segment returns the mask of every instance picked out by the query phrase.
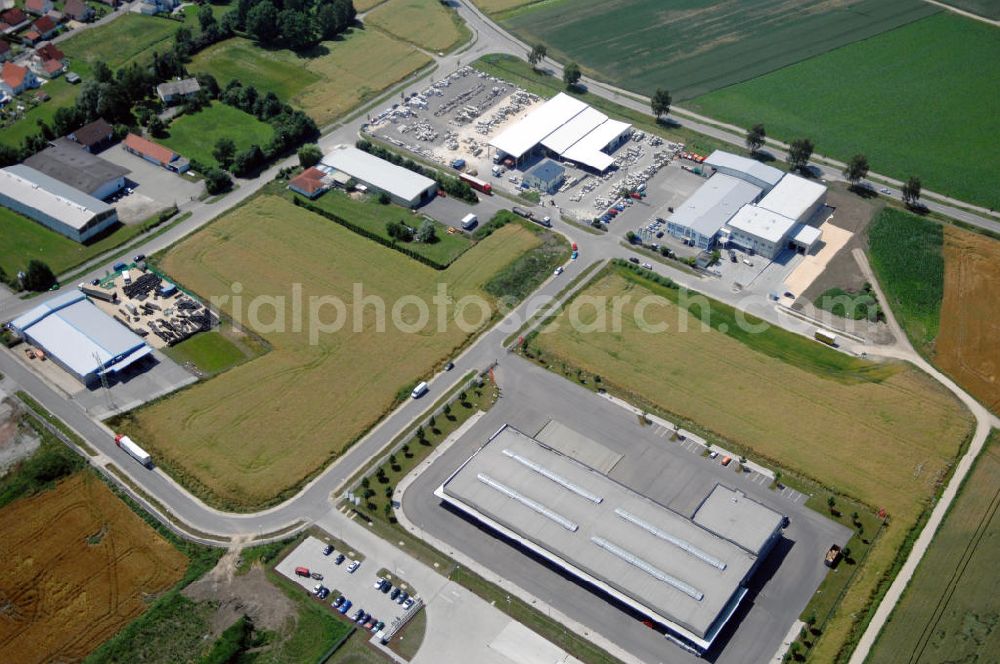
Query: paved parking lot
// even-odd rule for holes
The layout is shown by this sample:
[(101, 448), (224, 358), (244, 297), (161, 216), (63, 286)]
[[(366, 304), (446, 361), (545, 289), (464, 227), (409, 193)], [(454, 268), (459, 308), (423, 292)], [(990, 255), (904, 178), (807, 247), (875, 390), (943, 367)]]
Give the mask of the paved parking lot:
[(119, 145), (115, 145), (98, 154), (101, 158), (130, 170), (126, 184), (133, 189), (132, 193), (123, 196), (113, 203), (123, 223), (135, 223), (143, 220), (155, 213), (176, 204), (180, 205), (200, 197), (203, 191), (203, 183), (172, 173), (137, 156), (127, 152)]
[[(703, 661), (669, 643), (662, 636), (593, 591), (499, 539), (483, 527), (442, 506), (432, 492), (495, 431), (506, 422), (531, 435), (555, 419), (623, 456), (609, 473), (612, 478), (681, 513), (690, 514), (716, 483), (738, 490), (789, 517), (789, 527), (749, 584), (749, 593), (708, 658), (720, 664), (758, 664), (770, 660), (827, 572), (822, 558), (832, 543), (845, 544), (851, 531), (804, 506), (806, 497), (796, 492), (771, 490), (769, 479), (758, 473), (737, 473), (734, 463), (724, 468), (719, 460), (702, 456), (703, 447), (670, 440), (670, 430), (657, 426), (640, 426), (635, 414), (565, 379), (514, 356), (505, 357), (497, 370), (504, 397), (444, 454), (422, 472), (403, 494), (402, 506), (407, 518), (420, 529), (458, 550), (646, 662), (676, 664)], [(505, 370), (511, 363), (519, 364), (514, 371)]]
[[(348, 573), (347, 567), (351, 559), (351, 551), (335, 550), (329, 557), (323, 554), (325, 543), (311, 535), (276, 566), (276, 570), (311, 593), (318, 582), (330, 589), (331, 593), (323, 602), (329, 605), (340, 593), (353, 603), (346, 615), (349, 619), (359, 610), (363, 610), (388, 626), (401, 619), (406, 610), (389, 596), (373, 587), (377, 573), (382, 566), (388, 568), (392, 563), (388, 561), (381, 565), (377, 560), (365, 559), (354, 573)], [(295, 567), (306, 567), (313, 572), (319, 572), (324, 578), (320, 581), (295, 575)], [(338, 553), (344, 553), (347, 559), (339, 566), (334, 563)], [(412, 588), (404, 589), (413, 596)], [(410, 610), (416, 610), (416, 604)]]

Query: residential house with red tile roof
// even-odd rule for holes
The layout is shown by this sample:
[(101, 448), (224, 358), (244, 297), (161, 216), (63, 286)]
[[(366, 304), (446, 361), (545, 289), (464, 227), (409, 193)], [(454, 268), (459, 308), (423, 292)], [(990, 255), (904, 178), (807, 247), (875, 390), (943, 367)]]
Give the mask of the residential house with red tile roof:
[(12, 96), (19, 94), (27, 89), (36, 88), (40, 85), (36, 76), (29, 68), (10, 62), (5, 62), (0, 70), (0, 79), (5, 90)]
[(31, 25), (31, 29), (21, 37), (27, 43), (33, 45), (40, 41), (49, 39), (56, 33), (58, 26), (49, 16), (42, 16)]
[(310, 167), (294, 178), (289, 181), (288, 188), (310, 199), (315, 199), (330, 188), (330, 180), (326, 173), (315, 167)]
[(129, 132), (122, 144), (125, 150), (175, 173), (185, 173), (190, 167), (188, 160), (169, 149), (152, 141)]
[(5, 34), (10, 34), (18, 31), (29, 25), (30, 19), (20, 8), (15, 7), (0, 13), (0, 30)]

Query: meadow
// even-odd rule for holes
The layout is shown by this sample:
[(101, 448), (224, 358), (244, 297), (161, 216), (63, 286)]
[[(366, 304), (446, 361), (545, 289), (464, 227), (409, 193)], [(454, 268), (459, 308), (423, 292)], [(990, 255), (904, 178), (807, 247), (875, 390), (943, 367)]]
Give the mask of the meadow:
[(939, 334), (935, 342), (934, 362), (985, 406), (995, 413), (1000, 413), (1000, 344), (997, 340), (1000, 333), (1000, 323), (996, 314), (1000, 307), (1000, 241), (953, 227), (948, 225), (944, 230), (944, 297), (941, 305)]
[[(941, 482), (947, 478), (956, 455), (972, 428), (972, 419), (952, 395), (926, 375), (902, 362), (873, 363), (845, 356), (808, 339), (772, 327), (761, 333), (734, 332), (732, 309), (711, 301), (711, 329), (705, 330), (687, 308), (676, 306), (679, 294), (620, 268), (602, 271), (580, 294), (599, 297), (632, 296), (623, 308), (622, 330), (599, 334), (579, 332), (566, 323), (572, 304), (555, 317), (556, 330), (539, 334), (530, 341), (529, 353), (553, 370), (594, 385), (599, 375), (601, 387), (640, 406), (661, 412), (706, 435), (717, 437), (752, 459), (789, 471), (876, 509), (885, 508), (892, 521), (873, 546), (810, 654), (811, 661), (835, 661), (855, 628), (855, 621), (865, 614), (867, 602)], [(663, 296), (669, 304), (648, 307), (644, 314), (648, 324), (668, 323), (667, 331), (654, 335), (640, 330), (633, 319), (635, 303), (649, 293)], [(581, 307), (577, 312), (582, 323), (595, 320), (599, 308)], [(611, 299), (601, 303), (602, 313), (611, 316)]]
[(887, 303), (915, 347), (928, 354), (932, 352), (934, 340), (937, 336), (940, 322), (940, 311), (944, 287), (943, 229), (940, 224), (894, 208), (883, 208), (873, 220), (868, 231), (870, 261), (889, 302)]
[(0, 510), (0, 528), (5, 535), (0, 542), (0, 554), (6, 570), (0, 579), (0, 593), (5, 598), (7, 619), (0, 621), (0, 650), (24, 663), (49, 661), (56, 654), (61, 661), (78, 661), (148, 608), (148, 600), (178, 582), (187, 567), (186, 557), (167, 542), (114, 495), (106, 485), (90, 472), (79, 472), (55, 485), (55, 489), (16, 501)]
[(540, 0), (474, 0), (475, 5), (488, 14), (497, 15), (507, 11), (531, 4)]
[[(244, 304), (257, 296), (290, 298), (293, 284), (301, 284), (304, 304), (311, 295), (340, 297), (348, 309), (342, 329), (311, 338), (308, 322), (297, 330), (290, 314), (282, 333), (270, 305), (259, 311), (260, 324), (253, 327), (273, 349), (267, 354), (124, 416), (117, 423), (156, 456), (159, 464), (202, 497), (225, 509), (257, 509), (288, 497), (289, 492), (348, 447), (394, 405), (414, 383), (439, 367), (471, 338), (449, 317), (438, 332), (436, 306), (427, 327), (409, 334), (393, 323), (391, 309), (402, 295), (414, 295), (428, 302), (445, 283), (453, 305), (466, 295), (483, 295), (481, 286), (521, 254), (542, 244), (535, 233), (512, 223), (470, 249), (447, 269), (439, 272), (278, 197), (266, 196), (238, 209), (173, 247), (159, 262), (160, 267), (188, 289), (207, 297), (232, 293), (231, 284), (240, 282)], [(385, 332), (376, 331), (376, 306), (365, 304), (358, 317), (353, 316), (355, 283), (364, 296), (379, 296), (386, 302)], [(221, 308), (237, 322), (253, 322), (249, 305), (235, 312), (231, 300)], [(397, 317), (404, 326), (419, 322), (415, 306), (399, 309)], [(330, 324), (338, 315), (329, 305), (320, 312), (323, 321)], [(482, 312), (475, 306), (464, 315), (473, 327)], [(482, 320), (476, 332), (490, 323)]]
[[(611, 298), (630, 294), (632, 303), (625, 305), (621, 332), (597, 334), (572, 329), (565, 310), (557, 319), (558, 330), (535, 337), (544, 361), (550, 364), (567, 363), (683, 418), (751, 452), (747, 456), (763, 457), (872, 505), (912, 516), (946, 471), (970, 425), (970, 418), (954, 397), (922, 373), (902, 363), (874, 363), (855, 359), (825, 348), (811, 340), (771, 326), (761, 334), (734, 330), (725, 305), (711, 301), (712, 329), (703, 332), (697, 324), (702, 311), (696, 306), (695, 315), (675, 305), (647, 309), (646, 318), (652, 323), (667, 322), (673, 331), (686, 325), (690, 331), (653, 334), (640, 331), (632, 315), (635, 301), (653, 291), (676, 301), (677, 294), (619, 270), (603, 274), (584, 290), (589, 295)], [(585, 306), (579, 319), (584, 323), (597, 313)], [(879, 455), (865, 454), (874, 440), (881, 442)], [(726, 334), (717, 330), (725, 322)]]
[(879, 637), (867, 662), (874, 664), (930, 664), (940, 662), (958, 662), (991, 661), (1000, 650), (1000, 607), (996, 602), (995, 584), (1000, 538), (1000, 519), (996, 516), (1000, 501), (1000, 448), (996, 430), (968, 476), (901, 599)]
[(215, 102), (194, 114), (184, 114), (173, 121), (168, 128), (169, 135), (157, 141), (188, 158), (210, 166), (218, 166), (212, 154), (218, 140), (224, 138), (232, 139), (236, 146), (237, 152), (247, 149), (253, 144), (263, 147), (269, 143), (273, 135), (273, 129), (270, 125), (239, 109), (220, 102)]
[(213, 330), (195, 335), (174, 346), (162, 349), (165, 354), (177, 363), (193, 365), (204, 376), (210, 376), (226, 370), (236, 365), (265, 353), (267, 349), (259, 340), (241, 330), (234, 328), (230, 322), (226, 321)]
[(57, 275), (83, 262), (101, 254), (131, 239), (143, 231), (144, 224), (118, 225), (110, 233), (86, 245), (78, 243), (6, 208), (0, 208), (0, 226), (3, 230), (0, 236), (0, 266), (10, 277), (25, 268), (30, 259), (39, 259), (48, 264)]
[(684, 105), (688, 108), (744, 127), (762, 121), (771, 137), (786, 140), (807, 136), (815, 142), (817, 152), (843, 160), (856, 153), (866, 153), (873, 171), (904, 180), (912, 174), (921, 177), (924, 188), (995, 209), (1000, 208), (1000, 190), (994, 185), (1000, 175), (1000, 153), (986, 137), (1000, 135), (1000, 95), (990, 93), (986, 82), (1000, 79), (1000, 42), (994, 27), (944, 11), (935, 16), (825, 54), (750, 81), (708, 94)]
[(438, 52), (448, 51), (468, 38), (469, 31), (453, 12), (437, 0), (387, 0), (366, 15), (365, 24), (379, 28), (393, 36), (427, 50)]
[[(86, 80), (90, 77), (92, 64), (99, 59), (115, 69), (138, 58), (149, 58), (154, 50), (164, 50), (181, 23), (169, 19), (127, 14), (102, 27), (83, 31), (59, 43), (59, 47), (66, 55), (70, 63), (69, 70), (78, 74)], [(12, 146), (19, 146), (27, 136), (37, 133), (39, 120), (50, 124), (57, 109), (73, 103), (82, 86), (69, 84), (63, 76), (44, 83), (39, 90), (49, 95), (50, 99), (27, 110), (23, 117), (7, 127), (0, 129), (0, 142)]]
[(586, 72), (626, 89), (650, 95), (658, 87), (670, 88), (676, 101), (686, 100), (720, 88), (750, 79), (825, 52), (883, 32), (941, 10), (919, 0), (800, 0), (792, 11), (784, 0), (755, 0), (737, 3), (725, 1), (672, 3), (667, 8), (661, 0), (625, 0), (611, 4), (603, 0), (553, 0), (510, 11), (501, 22), (529, 44), (540, 42), (547, 45), (551, 55), (564, 62), (577, 61)]
[[(337, 41), (321, 43), (318, 54), (310, 57), (300, 56), (288, 50), (265, 51), (244, 38), (233, 38), (215, 45), (196, 55), (188, 67), (191, 72), (211, 72), (223, 87), (229, 80), (237, 79), (264, 92), (274, 92), (280, 99), (306, 112), (322, 127), (428, 64), (431, 59), (412, 46), (376, 30), (353, 29)], [(380, 55), (376, 60), (371, 57), (374, 52)]]
[[(350, 196), (339, 190), (332, 190), (308, 203), (320, 209), (342, 218), (386, 240), (391, 240), (386, 228), (387, 223), (397, 221), (418, 229), (425, 218), (394, 205), (383, 205), (377, 202), (373, 196), (367, 195), (360, 199)], [(472, 246), (472, 241), (465, 233), (449, 234), (445, 225), (433, 220), (438, 240), (434, 243), (402, 242), (400, 246), (446, 266)], [(289, 191), (287, 195), (290, 199), (297, 195)]]

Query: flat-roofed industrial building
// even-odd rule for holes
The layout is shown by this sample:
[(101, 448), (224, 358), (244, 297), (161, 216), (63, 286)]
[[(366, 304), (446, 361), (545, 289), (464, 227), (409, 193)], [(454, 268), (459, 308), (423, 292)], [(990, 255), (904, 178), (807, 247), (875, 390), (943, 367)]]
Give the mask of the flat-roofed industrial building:
[(117, 211), (109, 205), (52, 177), (25, 165), (15, 165), (0, 170), (0, 204), (13, 210), (77, 242), (86, 242), (118, 222)]
[(49, 147), (25, 160), (24, 164), (63, 183), (98, 199), (104, 200), (125, 187), (125, 177), (130, 171), (89, 152), (77, 143), (66, 138), (55, 139)]
[(415, 207), (432, 199), (437, 191), (438, 185), (434, 180), (370, 154), (352, 146), (341, 145), (324, 155), (319, 168), (336, 179), (338, 173), (348, 176), (372, 190), (386, 192), (396, 203), (409, 207)]
[(631, 135), (631, 124), (612, 119), (583, 102), (564, 93), (559, 93), (489, 141), (490, 145), (502, 155), (509, 157), (520, 163), (524, 158), (541, 154), (566, 160), (600, 173), (610, 169), (615, 159), (609, 155)]
[(783, 518), (778, 512), (718, 484), (689, 519), (615, 481), (604, 474), (554, 450), (508, 425), (499, 430), (434, 492), (448, 504), (666, 628), (670, 636), (700, 651), (708, 650), (745, 595), (747, 581), (780, 537)]
[(692, 241), (696, 247), (707, 250), (713, 246), (721, 229), (742, 207), (758, 200), (762, 193), (761, 188), (744, 180), (726, 174), (716, 174), (707, 180), (666, 219), (668, 232), (675, 237)]
[(152, 353), (152, 349), (137, 335), (92, 304), (83, 293), (73, 290), (53, 297), (10, 322), (11, 329), (30, 343), (42, 349), (51, 360), (85, 384), (92, 384), (103, 376), (114, 376)]

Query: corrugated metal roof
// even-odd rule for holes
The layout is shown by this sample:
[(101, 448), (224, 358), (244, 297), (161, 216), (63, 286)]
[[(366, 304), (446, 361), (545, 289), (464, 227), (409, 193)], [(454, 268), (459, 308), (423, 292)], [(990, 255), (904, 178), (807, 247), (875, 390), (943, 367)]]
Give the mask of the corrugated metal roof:
[(702, 185), (670, 216), (669, 221), (691, 229), (706, 237), (712, 237), (745, 205), (753, 201), (762, 192), (761, 188), (733, 176), (717, 173)]
[(142, 339), (96, 307), (81, 292), (71, 291), (55, 297), (41, 304), (14, 320), (11, 324), (21, 334), (28, 335), (40, 346), (77, 374), (83, 376), (93, 373), (119, 356), (127, 356), (134, 361), (145, 355), (144, 348), (148, 348)]
[(781, 170), (752, 159), (720, 150), (714, 150), (703, 163), (714, 168), (725, 168), (744, 173), (773, 186), (779, 182), (784, 174)]
[(489, 142), (492, 146), (515, 158), (519, 158), (541, 142), (547, 137), (586, 109), (587, 105), (583, 102), (563, 93), (559, 93), (497, 136)]
[(614, 162), (613, 158), (602, 151), (608, 144), (630, 129), (631, 124), (611, 119), (609, 119), (595, 128), (561, 155), (569, 160), (586, 165), (599, 171), (604, 171)]
[(402, 199), (410, 201), (417, 199), (425, 191), (437, 185), (434, 180), (389, 162), (351, 146), (338, 146), (323, 157), (322, 164), (330, 168), (343, 172), (364, 183), (387, 192)]
[(547, 148), (557, 153), (561, 154), (583, 138), (597, 127), (609, 119), (606, 115), (591, 107), (586, 107), (584, 110), (542, 140), (542, 144)]
[(15, 165), (0, 170), (0, 192), (48, 215), (75, 229), (81, 229), (97, 215), (112, 210), (111, 206), (89, 195), (32, 168), (24, 165)]
[[(610, 586), (656, 616), (691, 633), (696, 638), (710, 640), (721, 626), (719, 621), (741, 589), (741, 583), (754, 564), (757, 556), (677, 513), (621, 485), (605, 475), (555, 451), (511, 427), (506, 427), (464, 464), (440, 489), (446, 499), (489, 519), (555, 556), (571, 572), (584, 574)], [(780, 515), (762, 506), (770, 514), (758, 524), (760, 529), (780, 523)], [(748, 511), (747, 518), (758, 519), (760, 515)]]

